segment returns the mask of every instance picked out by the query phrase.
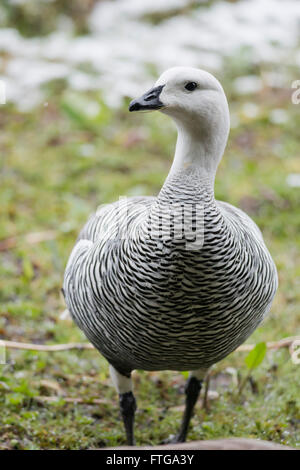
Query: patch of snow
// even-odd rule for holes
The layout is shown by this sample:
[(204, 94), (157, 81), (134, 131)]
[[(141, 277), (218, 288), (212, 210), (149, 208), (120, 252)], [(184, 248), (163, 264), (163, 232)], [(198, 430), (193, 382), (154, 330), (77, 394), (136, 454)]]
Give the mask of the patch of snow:
[(245, 102), (242, 108), (242, 113), (248, 118), (253, 119), (257, 117), (259, 113), (259, 108), (255, 103), (247, 102), (246, 104)]
[(286, 111), (286, 110), (278, 108), (279, 109), (275, 109), (271, 110), (269, 117), (270, 121), (274, 124), (283, 124), (287, 122), (288, 120), (288, 114)]
[[(96, 3), (89, 20), (91, 33), (85, 36), (73, 37), (71, 24), (62, 17), (55, 32), (44, 38), (24, 38), (14, 29), (0, 29), (0, 50), (6, 54), (2, 67), (4, 72), (1, 78), (7, 82), (8, 99), (20, 103), (20, 97), (30, 94), (37, 96), (37, 87), (54, 78), (64, 78), (68, 80), (70, 88), (79, 90), (101, 89), (107, 104), (118, 107), (124, 96), (136, 96), (152, 85), (154, 80), (153, 76), (174, 65), (185, 65), (204, 68), (214, 73), (220, 72), (225, 61), (243, 49), (247, 51), (247, 61), (255, 65), (261, 62), (270, 64), (272, 68), (280, 66), (281, 72), (276, 75), (272, 70), (262, 79), (268, 86), (275, 82), (281, 84), (286, 81), (285, 72), (286, 66), (300, 63), (299, 46), (300, 9), (298, 0), (242, 0), (235, 2), (218, 1), (207, 6), (198, 2), (196, 8), (184, 10), (191, 0), (120, 0), (112, 2), (106, 0)], [(238, 93), (254, 93), (262, 88), (262, 80), (257, 76), (238, 77), (234, 84)], [(145, 15), (177, 10), (183, 11), (154, 25), (145, 19)], [(82, 64), (88, 64), (93, 73), (83, 71)]]
[(292, 173), (287, 176), (286, 181), (288, 185), (288, 186), (293, 187), (300, 187), (300, 174), (298, 173)]
[(248, 75), (250, 76), (242, 76), (235, 79), (234, 84), (234, 88), (237, 93), (241, 95), (246, 94), (251, 94), (259, 92), (262, 89), (263, 85), (262, 81), (258, 76), (252, 75)]

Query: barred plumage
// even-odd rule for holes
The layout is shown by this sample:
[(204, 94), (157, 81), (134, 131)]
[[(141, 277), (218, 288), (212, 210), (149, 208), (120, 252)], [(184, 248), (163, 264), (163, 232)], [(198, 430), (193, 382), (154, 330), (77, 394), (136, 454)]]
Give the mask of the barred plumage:
[[(205, 370), (237, 348), (258, 326), (268, 311), (277, 287), (276, 269), (257, 226), (245, 213), (227, 203), (214, 200), (214, 172), (222, 152), (223, 141), (218, 138), (210, 142), (206, 132), (201, 132), (201, 142), (207, 141), (206, 151), (203, 157), (194, 158), (186, 137), (182, 145), (179, 128), (178, 153), (170, 173), (158, 197), (151, 197), (123, 199), (100, 209), (87, 223), (81, 232), (67, 265), (64, 282), (66, 302), (74, 320), (98, 350), (105, 356), (116, 372), (128, 376), (133, 369), (156, 370)], [(176, 76), (176, 86), (180, 81), (177, 74), (191, 75), (196, 84), (201, 78), (204, 91), (213, 85), (219, 93), (219, 87), (202, 71), (200, 79), (194, 69), (177, 69), (159, 83), (159, 102), (174, 119), (178, 121), (177, 111), (172, 115), (167, 104), (167, 91), (161, 89)], [(216, 156), (207, 166), (209, 145)], [(221, 113), (219, 119), (223, 127), (223, 140), (228, 140)]]

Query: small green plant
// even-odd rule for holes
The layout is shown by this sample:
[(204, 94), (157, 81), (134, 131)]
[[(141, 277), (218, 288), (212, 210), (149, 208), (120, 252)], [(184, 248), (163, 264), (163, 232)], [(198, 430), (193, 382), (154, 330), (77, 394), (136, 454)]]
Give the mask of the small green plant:
[(248, 369), (248, 373), (240, 383), (238, 391), (238, 395), (242, 395), (241, 394), (253, 370), (259, 366), (261, 364), (265, 357), (267, 349), (266, 343), (264, 342), (260, 342), (252, 349), (246, 357), (244, 361)]

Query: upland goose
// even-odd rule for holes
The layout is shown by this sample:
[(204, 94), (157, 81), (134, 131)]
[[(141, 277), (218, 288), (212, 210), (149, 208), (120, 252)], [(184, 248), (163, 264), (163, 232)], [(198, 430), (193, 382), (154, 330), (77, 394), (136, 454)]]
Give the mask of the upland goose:
[(108, 361), (112, 380), (119, 394), (121, 411), (129, 444), (134, 444), (134, 418), (136, 403), (132, 388), (131, 372), (135, 369), (191, 371), (186, 386), (186, 405), (181, 427), (176, 439), (179, 443), (185, 440), (191, 416), (201, 388), (201, 384), (209, 368), (232, 352), (252, 334), (269, 310), (278, 285), (276, 269), (257, 226), (243, 211), (225, 202), (217, 201), (214, 196), (214, 184), (215, 174), (226, 145), (230, 124), (228, 104), (222, 86), (211, 74), (202, 70), (185, 67), (175, 67), (163, 73), (150, 91), (130, 103), (129, 111), (158, 110), (172, 118), (177, 128), (178, 135), (174, 161), (165, 183), (157, 197), (139, 197), (123, 198), (98, 210), (88, 221), (82, 230), (71, 254), (66, 268), (63, 289), (68, 308), (74, 320), (90, 341)]

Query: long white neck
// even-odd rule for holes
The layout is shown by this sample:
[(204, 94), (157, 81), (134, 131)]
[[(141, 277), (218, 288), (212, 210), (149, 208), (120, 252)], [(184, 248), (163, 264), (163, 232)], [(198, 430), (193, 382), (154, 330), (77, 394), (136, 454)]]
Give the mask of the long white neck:
[(170, 172), (170, 174), (193, 167), (200, 169), (203, 173), (203, 177), (211, 179), (213, 184), (218, 165), (223, 155), (227, 140), (228, 132), (222, 132), (221, 134), (215, 133), (211, 136), (209, 133), (201, 132), (201, 128), (197, 131), (189, 130), (184, 126), (178, 123), (177, 124), (178, 134), (174, 159)]
[(197, 120), (197, 116), (192, 120), (189, 115), (185, 120), (184, 116), (176, 115), (171, 115), (176, 125), (178, 133), (175, 155), (169, 175), (172, 176), (176, 173), (189, 169), (194, 168), (197, 174), (206, 179), (209, 179), (213, 185), (218, 165), (223, 155), (228, 137), (230, 124), (228, 107), (226, 99), (221, 101), (220, 105), (213, 110), (216, 111)]

